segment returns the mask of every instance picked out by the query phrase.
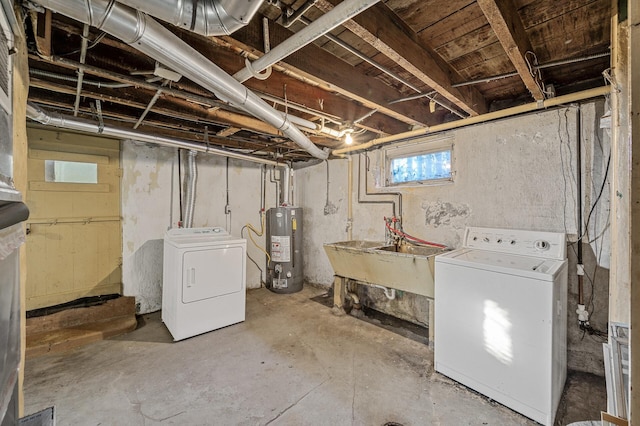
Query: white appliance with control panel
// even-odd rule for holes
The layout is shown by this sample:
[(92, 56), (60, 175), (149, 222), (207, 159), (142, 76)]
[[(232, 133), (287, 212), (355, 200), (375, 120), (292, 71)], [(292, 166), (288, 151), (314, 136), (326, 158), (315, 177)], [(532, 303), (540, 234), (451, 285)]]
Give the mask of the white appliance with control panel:
[(553, 425), (556, 412), (566, 379), (567, 283), (566, 239), (564, 233), (559, 233), (468, 227), (465, 232), (463, 248), (437, 256), (435, 260), (435, 370), (483, 394), (544, 425)]
[(245, 320), (246, 240), (233, 237), (222, 228), (196, 228), (172, 229), (166, 232), (164, 242), (163, 290), (162, 299), (162, 319), (176, 341), (234, 324)]

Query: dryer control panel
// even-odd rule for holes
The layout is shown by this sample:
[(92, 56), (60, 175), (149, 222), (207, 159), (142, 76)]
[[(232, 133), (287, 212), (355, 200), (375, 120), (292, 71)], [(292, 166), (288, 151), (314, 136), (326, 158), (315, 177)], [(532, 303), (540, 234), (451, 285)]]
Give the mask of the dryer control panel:
[(562, 260), (566, 259), (566, 233), (523, 230), (500, 229), (496, 228), (467, 227), (465, 231), (464, 242), (464, 247), (467, 248), (520, 255), (539, 257), (547, 259), (553, 259)]

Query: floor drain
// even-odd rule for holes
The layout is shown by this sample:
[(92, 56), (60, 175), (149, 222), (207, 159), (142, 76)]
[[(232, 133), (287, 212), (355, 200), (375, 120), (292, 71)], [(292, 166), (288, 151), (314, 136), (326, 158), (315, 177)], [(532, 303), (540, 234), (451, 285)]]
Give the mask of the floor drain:
[(384, 426), (404, 426), (400, 423), (394, 422), (388, 422), (383, 425)]

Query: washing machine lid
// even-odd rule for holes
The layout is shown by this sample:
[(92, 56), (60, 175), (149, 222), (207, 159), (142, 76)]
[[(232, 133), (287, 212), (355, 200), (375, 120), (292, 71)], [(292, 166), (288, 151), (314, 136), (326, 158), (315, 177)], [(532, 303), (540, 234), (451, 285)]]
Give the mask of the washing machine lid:
[(168, 230), (165, 234), (165, 241), (177, 247), (191, 247), (203, 245), (208, 245), (212, 243), (219, 243), (223, 242), (230, 243), (236, 240), (240, 241), (244, 241), (230, 235), (224, 228), (218, 227), (207, 227), (205, 228), (175, 228)]
[(443, 263), (462, 266), (487, 271), (530, 278), (547, 281), (553, 281), (566, 263), (565, 261), (528, 256), (515, 255), (482, 250), (477, 250), (464, 248), (436, 256), (436, 270), (439, 263)]

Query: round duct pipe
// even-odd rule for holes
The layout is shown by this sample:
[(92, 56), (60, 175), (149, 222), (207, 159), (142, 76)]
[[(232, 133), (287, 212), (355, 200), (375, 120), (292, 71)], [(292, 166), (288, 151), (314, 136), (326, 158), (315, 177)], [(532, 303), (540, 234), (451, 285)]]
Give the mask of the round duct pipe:
[(92, 25), (121, 40), (214, 93), (219, 98), (272, 125), (313, 156), (320, 159), (328, 159), (329, 153), (319, 148), (288, 119), (216, 65), (150, 17), (129, 7), (112, 0), (36, 0), (37, 4), (82, 22)]

